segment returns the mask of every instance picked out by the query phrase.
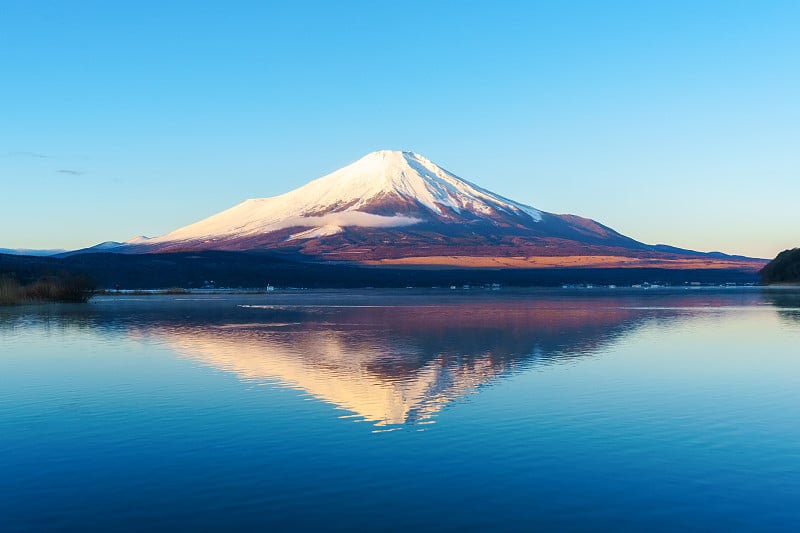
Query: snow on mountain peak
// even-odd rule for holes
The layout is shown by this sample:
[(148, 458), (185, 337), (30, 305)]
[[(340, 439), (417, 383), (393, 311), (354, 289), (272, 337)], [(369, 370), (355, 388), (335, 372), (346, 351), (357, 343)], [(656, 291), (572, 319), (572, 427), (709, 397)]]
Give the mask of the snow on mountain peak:
[(487, 215), (498, 209), (511, 213), (525, 213), (535, 220), (542, 218), (539, 211), (496, 195), (450, 173), (423, 156), (410, 151), (381, 150), (368, 154), (357, 161), (312, 183), (325, 182), (335, 183), (340, 187), (337, 192), (357, 201), (368, 200), (382, 194), (397, 194), (406, 199), (415, 201), (437, 214), (441, 214), (444, 206), (459, 212), (464, 209)]
[(292, 239), (318, 237), (338, 233), (340, 228), (348, 226), (375, 227), (397, 227), (415, 224), (426, 218), (446, 218), (450, 212), (459, 214), (465, 211), (479, 217), (490, 217), (493, 213), (502, 212), (507, 215), (528, 217), (536, 222), (541, 220), (541, 212), (531, 207), (517, 203), (490, 192), (452, 174), (421, 155), (408, 151), (382, 150), (370, 153), (355, 162), (292, 191), (276, 197), (247, 200), (232, 208), (163, 236), (151, 239), (147, 243), (248, 236), (293, 227), (313, 229), (293, 235)]

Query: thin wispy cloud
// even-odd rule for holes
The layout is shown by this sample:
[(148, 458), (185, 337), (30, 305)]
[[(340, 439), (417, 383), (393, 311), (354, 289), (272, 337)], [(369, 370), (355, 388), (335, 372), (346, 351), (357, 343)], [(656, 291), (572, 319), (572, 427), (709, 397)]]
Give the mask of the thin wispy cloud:
[(79, 176), (84, 174), (84, 172), (75, 170), (67, 169), (60, 169), (56, 172), (63, 174), (71, 175), (75, 176)]
[(51, 156), (37, 152), (27, 151), (13, 151), (8, 153), (9, 156), (16, 157), (25, 157), (41, 159), (46, 159), (51, 157)]

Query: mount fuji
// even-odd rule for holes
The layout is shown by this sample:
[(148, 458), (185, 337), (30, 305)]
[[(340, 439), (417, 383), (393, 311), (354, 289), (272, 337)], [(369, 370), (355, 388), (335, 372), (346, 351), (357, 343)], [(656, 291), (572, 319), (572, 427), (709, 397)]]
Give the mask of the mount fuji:
[(250, 199), (208, 218), (155, 238), (136, 237), (118, 248), (123, 253), (151, 253), (214, 250), (236, 251), (281, 250), (320, 260), (357, 262), (363, 264), (425, 265), (513, 268), (573, 266), (652, 266), (676, 268), (760, 268), (764, 263), (717, 253), (707, 254), (660, 245), (647, 245), (623, 235), (598, 222), (573, 215), (552, 214), (503, 197), (459, 177), (417, 153), (385, 150), (370, 153), (353, 163), (290, 192), (272, 198)]

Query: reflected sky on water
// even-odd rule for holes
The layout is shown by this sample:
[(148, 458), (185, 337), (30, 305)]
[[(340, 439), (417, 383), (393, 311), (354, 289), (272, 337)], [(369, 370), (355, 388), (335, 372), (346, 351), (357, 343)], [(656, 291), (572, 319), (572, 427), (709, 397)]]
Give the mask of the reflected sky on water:
[(11, 529), (139, 529), (143, 527), (247, 528), (340, 526), (351, 529), (518, 529), (518, 525), (556, 528), (791, 530), (800, 523), (794, 503), (800, 495), (800, 402), (796, 401), (800, 383), (800, 293), (787, 290), (675, 290), (652, 291), (340, 291), (99, 298), (84, 306), (42, 306), (0, 309), (0, 486), (6, 496), (0, 508)]

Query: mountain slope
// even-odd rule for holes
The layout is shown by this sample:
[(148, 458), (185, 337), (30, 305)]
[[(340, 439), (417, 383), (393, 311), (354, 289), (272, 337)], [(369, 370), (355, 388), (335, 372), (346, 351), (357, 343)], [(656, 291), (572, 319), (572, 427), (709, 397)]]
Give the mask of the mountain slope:
[[(507, 262), (496, 266), (610, 266), (644, 260), (681, 261), (688, 257), (712, 260), (708, 255), (671, 248), (669, 252), (636, 241), (592, 220), (573, 215), (555, 215), (503, 197), (456, 176), (419, 154), (386, 150), (370, 153), (352, 164), (278, 197), (247, 200), (227, 210), (159, 237), (129, 241), (119, 250), (131, 253), (210, 250), (288, 250), (319, 259), (374, 263), (471, 265), (467, 258), (505, 258)], [(568, 258), (540, 264), (530, 258)], [(522, 264), (508, 264), (510, 258), (522, 260)]]

